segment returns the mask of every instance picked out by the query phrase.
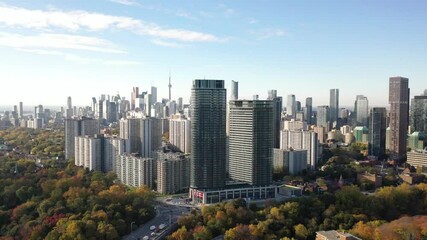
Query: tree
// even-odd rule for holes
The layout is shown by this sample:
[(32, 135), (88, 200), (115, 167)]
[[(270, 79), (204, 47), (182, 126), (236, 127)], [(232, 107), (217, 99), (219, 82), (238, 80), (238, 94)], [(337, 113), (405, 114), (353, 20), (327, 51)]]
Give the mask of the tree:
[(254, 237), (252, 236), (248, 225), (244, 225), (240, 224), (235, 227), (230, 229), (227, 231), (225, 233), (224, 239), (227, 240), (245, 240), (254, 239)]
[(192, 239), (192, 236), (190, 232), (188, 232), (185, 226), (183, 226), (169, 236), (166, 238), (169, 240), (188, 240)]
[(308, 238), (309, 234), (309, 232), (305, 226), (301, 224), (297, 224), (299, 225), (295, 225), (294, 227), (295, 233), (295, 237), (296, 235), (297, 239), (299, 239), (303, 240)]

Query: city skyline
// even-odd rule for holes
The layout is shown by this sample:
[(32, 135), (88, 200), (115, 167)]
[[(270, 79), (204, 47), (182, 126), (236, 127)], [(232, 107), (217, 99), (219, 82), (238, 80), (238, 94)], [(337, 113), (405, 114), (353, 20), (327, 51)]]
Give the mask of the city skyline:
[[(239, 82), (239, 94), (241, 99), (251, 99), (255, 93), (265, 100), (270, 89), (277, 89), (277, 96), (285, 97), (293, 93), (303, 105), (306, 97), (313, 97), (313, 107), (329, 104), (329, 89), (336, 88), (340, 90), (340, 106), (352, 106), (356, 95), (363, 94), (368, 98), (371, 106), (388, 106), (387, 92), (388, 78), (392, 76), (402, 76), (410, 78), (411, 98), (424, 92), (423, 82), (427, 77), (425, 56), (419, 53), (424, 52), (427, 35), (419, 30), (427, 19), (425, 12), (427, 4), (421, 1), (397, 2), (335, 1), (330, 5), (312, 1), (285, 2), (271, 1), (196, 2), (188, 1), (180, 3), (165, 1), (99, 0), (88, 3), (84, 1), (36, 1), (26, 2), (0, 1), (0, 71), (0, 77), (8, 84), (0, 105), (35, 105), (39, 104), (66, 106), (67, 96), (72, 96), (74, 106), (90, 105), (91, 98), (104, 94), (114, 95), (118, 92), (129, 100), (132, 87), (138, 87), (143, 91), (150, 90), (151, 85), (157, 87), (159, 97), (168, 98), (169, 71), (171, 73), (172, 99), (183, 97), (185, 104), (189, 102), (192, 79), (224, 79), (228, 98), (231, 87), (231, 79)], [(378, 89), (383, 89), (379, 95)]]

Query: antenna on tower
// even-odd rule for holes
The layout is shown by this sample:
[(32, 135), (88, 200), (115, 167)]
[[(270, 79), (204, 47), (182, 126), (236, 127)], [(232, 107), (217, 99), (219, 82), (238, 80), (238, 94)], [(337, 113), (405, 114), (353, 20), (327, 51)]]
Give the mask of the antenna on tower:
[(169, 90), (169, 101), (171, 101), (171, 90), (172, 86), (171, 83), (171, 74), (169, 70), (169, 86), (168, 84)]

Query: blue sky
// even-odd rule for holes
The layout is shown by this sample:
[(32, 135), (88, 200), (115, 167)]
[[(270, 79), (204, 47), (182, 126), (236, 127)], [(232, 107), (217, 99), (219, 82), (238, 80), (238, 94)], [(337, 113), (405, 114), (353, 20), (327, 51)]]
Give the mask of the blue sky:
[(265, 98), (269, 89), (277, 89), (280, 96), (295, 94), (297, 99), (304, 104), (306, 97), (313, 97), (314, 106), (329, 104), (329, 88), (340, 88), (340, 105), (352, 106), (357, 94), (367, 95), (371, 105), (386, 105), (388, 98), (388, 77), (393, 76), (408, 76), (412, 95), (421, 93), (427, 86), (427, 1), (350, 1), (270, 1), (266, 0), (216, 1), (164, 1), (110, 0), (0, 1), (0, 78), (2, 83), (0, 105), (13, 105), (21, 101), (27, 104), (65, 105), (67, 96), (72, 96), (74, 105), (89, 105), (91, 97), (103, 94), (119, 94), (129, 99), (133, 85), (148, 90), (152, 85), (157, 87), (159, 96), (166, 98), (169, 70), (172, 74), (172, 97), (189, 99), (192, 80), (198, 78), (226, 80), (226, 86), (230, 85), (231, 80), (239, 81), (239, 98), (250, 98), (256, 93)]

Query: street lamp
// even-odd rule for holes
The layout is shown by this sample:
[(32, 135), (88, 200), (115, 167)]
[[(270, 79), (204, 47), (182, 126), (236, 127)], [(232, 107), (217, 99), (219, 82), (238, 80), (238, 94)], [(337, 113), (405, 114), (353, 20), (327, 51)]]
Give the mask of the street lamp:
[(134, 223), (136, 222), (134, 221), (132, 222), (131, 223), (131, 231), (132, 233), (132, 228)]

